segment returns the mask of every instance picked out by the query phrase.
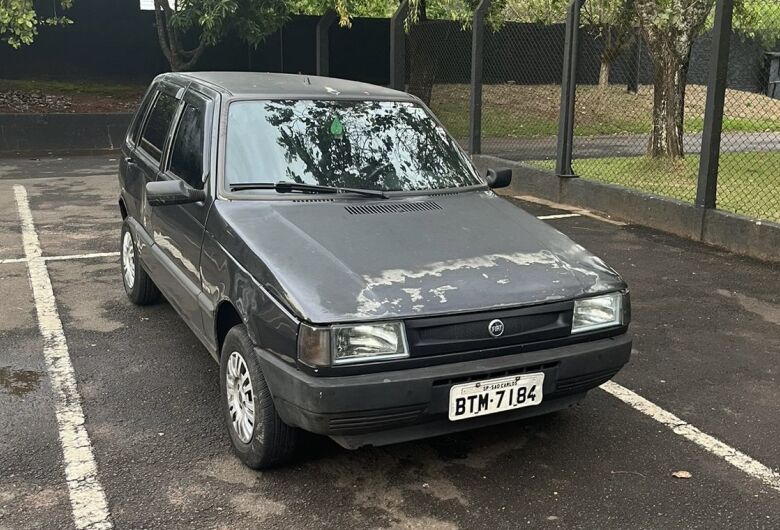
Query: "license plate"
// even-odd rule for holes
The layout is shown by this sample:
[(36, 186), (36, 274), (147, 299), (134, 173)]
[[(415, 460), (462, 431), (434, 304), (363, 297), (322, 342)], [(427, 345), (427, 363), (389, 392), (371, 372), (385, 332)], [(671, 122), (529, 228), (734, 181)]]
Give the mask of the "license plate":
[(542, 388), (545, 374), (541, 372), (505, 377), (501, 378), (455, 385), (450, 389), (449, 400), (449, 420), (453, 421), (496, 413), (541, 404), (543, 396)]

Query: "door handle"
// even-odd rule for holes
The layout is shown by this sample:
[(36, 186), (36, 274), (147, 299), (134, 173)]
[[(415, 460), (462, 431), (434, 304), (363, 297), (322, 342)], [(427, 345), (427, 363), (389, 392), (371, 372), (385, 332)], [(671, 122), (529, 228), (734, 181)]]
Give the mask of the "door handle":
[(124, 159), (125, 163), (129, 166), (137, 166), (137, 165), (134, 160), (130, 157), (125, 157)]

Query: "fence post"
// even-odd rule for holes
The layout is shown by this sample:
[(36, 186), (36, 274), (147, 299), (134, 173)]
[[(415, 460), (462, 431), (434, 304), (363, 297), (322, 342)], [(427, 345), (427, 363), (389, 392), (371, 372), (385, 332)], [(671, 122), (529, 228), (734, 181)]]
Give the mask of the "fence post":
[(566, 23), (561, 91), (556, 163), (556, 176), (569, 178), (576, 177), (572, 168), (572, 159), (576, 86), (580, 12), (583, 0), (571, 0), (567, 16)]
[(334, 22), (338, 19), (337, 13), (332, 10), (328, 10), (320, 18), (316, 26), (316, 74), (320, 76), (329, 76), (329, 70), (330, 59), (329, 51), (329, 31)]
[(390, 21), (390, 87), (397, 90), (404, 90), (405, 86), (406, 46), (405, 23), (409, 9), (408, 0), (403, 0), (393, 15)]
[(722, 128), (727, 80), (730, 41), (732, 26), (733, 0), (717, 0), (712, 37), (712, 47), (708, 80), (708, 87), (705, 106), (704, 121), (696, 201), (696, 206), (704, 208), (716, 208), (717, 184)]
[(472, 28), (471, 86), (470, 91), (470, 110), (469, 137), (468, 145), (470, 154), (481, 154), (481, 128), (482, 106), (483, 60), (483, 50), (485, 27), (485, 15), (490, 7), (491, 0), (481, 0), (474, 12)]

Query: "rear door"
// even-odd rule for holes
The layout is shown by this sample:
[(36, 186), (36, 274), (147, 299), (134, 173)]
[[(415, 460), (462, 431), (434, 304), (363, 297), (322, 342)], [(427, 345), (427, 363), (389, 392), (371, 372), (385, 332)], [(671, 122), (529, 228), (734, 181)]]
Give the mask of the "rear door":
[(184, 318), (196, 332), (202, 333), (203, 322), (197, 299), (201, 291), (200, 256), (206, 218), (212, 201), (207, 183), (209, 179), (210, 138), (213, 103), (209, 98), (197, 92), (188, 91), (183, 98), (183, 103), (174, 120), (169, 147), (166, 152), (158, 180), (182, 180), (190, 187), (201, 190), (205, 189), (207, 193), (205, 201), (190, 204), (153, 207), (151, 211), (154, 241), (162, 255), (161, 260), (172, 278), (171, 286), (176, 286), (167, 293), (170, 302), (175, 305)]

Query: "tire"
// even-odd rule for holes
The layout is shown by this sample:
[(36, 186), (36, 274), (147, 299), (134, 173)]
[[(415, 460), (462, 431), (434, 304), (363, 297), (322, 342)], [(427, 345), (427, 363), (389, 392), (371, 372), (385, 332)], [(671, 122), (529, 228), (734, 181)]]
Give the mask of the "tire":
[[(278, 415), (270, 392), (255, 353), (253, 344), (243, 323), (233, 327), (228, 333), (222, 347), (220, 362), (220, 379), (221, 403), (223, 414), (234, 452), (245, 465), (253, 469), (265, 469), (278, 466), (287, 462), (293, 457), (299, 438), (299, 431), (285, 424)], [(252, 417), (251, 425), (240, 420)], [(242, 388), (242, 380), (243, 386), (251, 388), (251, 396), (246, 388)], [(244, 378), (246, 373), (249, 378), (248, 384)]]
[(123, 222), (120, 241), (120, 262), (123, 285), (126, 293), (131, 302), (140, 306), (152, 304), (160, 300), (160, 292), (142, 266), (139, 259), (136, 242), (127, 222)]

